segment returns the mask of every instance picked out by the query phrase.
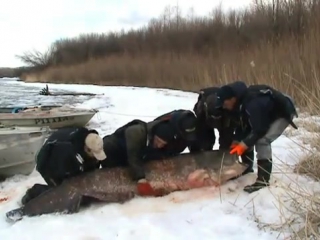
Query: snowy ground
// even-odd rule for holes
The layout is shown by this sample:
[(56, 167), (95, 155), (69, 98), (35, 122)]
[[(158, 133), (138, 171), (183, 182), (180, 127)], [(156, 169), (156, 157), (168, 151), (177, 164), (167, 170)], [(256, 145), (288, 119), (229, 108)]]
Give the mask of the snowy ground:
[[(251, 194), (245, 193), (243, 187), (255, 181), (256, 173), (245, 176), (230, 182), (218, 189), (208, 188), (171, 194), (165, 197), (154, 199), (135, 199), (123, 205), (115, 204), (93, 206), (77, 214), (67, 216), (59, 215), (49, 215), (25, 219), (12, 225), (5, 221), (5, 213), (18, 206), (20, 199), (26, 190), (36, 182), (44, 182), (36, 171), (29, 176), (16, 176), (0, 184), (0, 198), (9, 197), (8, 201), (0, 203), (0, 239), (61, 239), (93, 240), (108, 239), (182, 239), (242, 239), (286, 239), (286, 234), (261, 228), (262, 224), (275, 226), (283, 221), (279, 212), (280, 205), (285, 204), (285, 190), (278, 186), (293, 182), (310, 189), (320, 189), (320, 185), (304, 177), (292, 174), (291, 166), (298, 161), (298, 156), (302, 154), (302, 150), (295, 142), (300, 143), (299, 137), (305, 133), (302, 127), (294, 135), (289, 128), (292, 137), (281, 136), (273, 145), (274, 153), (274, 171), (272, 177), (272, 186)], [(49, 84), (49, 88), (53, 90), (60, 89), (105, 94), (94, 97), (75, 97), (63, 99), (67, 102), (71, 102), (75, 106), (100, 109), (100, 112), (89, 122), (89, 127), (98, 129), (101, 135), (109, 134), (122, 125), (135, 118), (149, 121), (161, 114), (176, 109), (192, 109), (197, 98), (196, 94), (186, 92), (161, 89), (157, 89), (125, 87), (106, 87), (86, 85), (59, 85)], [(57, 97), (46, 97), (35, 94), (45, 85), (36, 83), (28, 84), (11, 80), (0, 80), (0, 94), (7, 91), (7, 97), (0, 100), (0, 104), (13, 105), (7, 101), (12, 95), (8, 93), (7, 88), (15, 89), (15, 106), (22, 103), (36, 104), (40, 101), (44, 104), (60, 103)]]

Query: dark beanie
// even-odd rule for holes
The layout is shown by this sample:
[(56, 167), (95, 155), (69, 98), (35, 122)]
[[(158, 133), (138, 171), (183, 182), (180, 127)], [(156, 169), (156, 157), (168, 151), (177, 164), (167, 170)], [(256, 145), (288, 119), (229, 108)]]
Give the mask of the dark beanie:
[(213, 95), (208, 96), (206, 100), (207, 109), (207, 114), (211, 116), (218, 117), (220, 117), (222, 114), (222, 109), (220, 104), (217, 98), (217, 95), (215, 94), (211, 94)]
[(166, 122), (161, 122), (163, 123), (159, 123), (156, 127), (155, 125), (154, 134), (154, 135), (158, 136), (158, 137), (167, 142), (174, 140), (175, 134), (175, 132), (173, 128), (170, 124)]
[(225, 85), (221, 87), (217, 92), (217, 106), (222, 106), (224, 101), (229, 99), (233, 97), (236, 97), (236, 95), (233, 89), (229, 85)]

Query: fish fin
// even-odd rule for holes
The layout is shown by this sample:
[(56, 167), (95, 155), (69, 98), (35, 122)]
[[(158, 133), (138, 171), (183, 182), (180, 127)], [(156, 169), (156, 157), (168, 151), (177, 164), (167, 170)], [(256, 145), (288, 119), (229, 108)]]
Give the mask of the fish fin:
[(12, 210), (6, 213), (6, 220), (7, 222), (14, 223), (22, 219), (25, 214), (24, 213), (23, 208), (19, 208)]
[(59, 213), (69, 213), (67, 214), (75, 213), (79, 211), (82, 198), (82, 195), (75, 189), (71, 186), (67, 184), (62, 184), (62, 185), (52, 188), (33, 199), (28, 202), (24, 207), (24, 214), (27, 216), (36, 216), (44, 214)]
[(79, 212), (81, 205), (81, 204), (83, 197), (81, 195), (77, 195), (77, 196), (71, 199), (72, 200), (67, 202), (69, 203), (65, 212), (69, 214), (71, 214)]

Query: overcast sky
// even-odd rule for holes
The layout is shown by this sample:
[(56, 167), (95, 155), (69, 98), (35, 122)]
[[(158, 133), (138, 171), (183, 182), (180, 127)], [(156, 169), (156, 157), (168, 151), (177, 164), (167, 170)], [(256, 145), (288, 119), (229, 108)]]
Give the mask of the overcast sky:
[[(77, 36), (82, 33), (98, 32), (98, 33), (139, 27), (147, 23), (149, 19), (159, 16), (167, 5), (176, 5), (177, 1), (184, 15), (192, 6), (197, 15), (206, 15), (216, 6), (222, 1), (218, 0), (143, 0), (38, 0), (1, 0), (0, 7), (0, 67), (15, 67), (23, 65), (15, 56), (27, 51), (34, 49), (41, 51), (45, 50), (52, 42), (60, 38)], [(224, 9), (232, 8), (235, 9), (248, 5), (253, 0), (223, 0), (222, 5)]]

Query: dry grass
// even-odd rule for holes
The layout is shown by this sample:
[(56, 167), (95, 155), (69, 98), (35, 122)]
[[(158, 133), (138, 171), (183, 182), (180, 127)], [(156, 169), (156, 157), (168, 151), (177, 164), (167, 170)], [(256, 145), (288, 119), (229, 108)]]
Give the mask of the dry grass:
[(319, 169), (320, 154), (317, 152), (313, 153), (311, 153), (306, 156), (303, 157), (300, 161), (295, 167), (294, 172), (300, 174), (304, 174), (318, 181), (320, 180), (320, 167)]
[[(315, 240), (320, 239), (320, 233), (319, 229), (320, 225), (320, 193), (305, 191), (302, 187), (296, 186), (295, 187), (291, 186), (287, 186), (285, 190), (287, 191), (287, 196), (291, 203), (289, 208), (285, 208), (291, 212), (293, 217), (291, 222), (287, 221), (285, 225), (281, 227), (287, 227), (291, 228), (293, 233), (290, 239), (305, 240)], [(300, 225), (301, 227), (296, 229), (293, 227), (296, 220), (296, 216), (299, 216), (302, 221)]]
[(299, 163), (295, 166), (294, 171), (295, 173), (304, 174), (312, 178), (317, 181), (320, 181), (320, 126), (320, 122), (315, 119), (309, 118), (305, 118), (307, 119), (302, 120), (300, 124), (304, 132), (304, 133), (300, 138), (303, 144), (310, 146), (310, 149), (305, 147), (306, 153), (301, 159)]
[[(279, 44), (276, 48), (270, 45), (262, 44), (259, 46), (253, 47), (243, 52), (231, 52), (221, 56), (207, 57), (186, 54), (182, 57), (173, 56), (162, 54), (161, 56), (153, 57), (147, 55), (142, 55), (137, 58), (133, 58), (129, 56), (114, 56), (96, 60), (91, 60), (80, 64), (69, 66), (52, 67), (39, 73), (30, 74), (23, 77), (27, 81), (35, 81), (61, 83), (80, 83), (104, 85), (123, 85), (136, 86), (159, 87), (196, 91), (200, 88), (216, 85), (220, 85), (238, 79), (242, 79), (248, 83), (266, 83), (279, 89), (293, 96), (299, 105), (310, 109), (314, 109), (320, 98), (318, 90), (320, 82), (318, 78), (320, 71), (318, 64), (318, 54), (320, 51), (320, 30), (317, 37), (306, 37), (303, 51), (297, 47), (293, 39), (289, 39)], [(313, 96), (312, 102), (307, 101)], [(300, 58), (296, 59), (300, 54)], [(250, 63), (254, 62), (254, 66)]]
[[(285, 193), (285, 197), (280, 199), (279, 200), (279, 204), (283, 206), (287, 212), (285, 215), (281, 210), (284, 221), (278, 230), (289, 229), (292, 234), (289, 239), (296, 240), (313, 240), (320, 239), (320, 190), (319, 186), (315, 186), (312, 190), (309, 186), (304, 186), (301, 182), (291, 179), (289, 184), (283, 184), (282, 187)], [(319, 183), (320, 179), (320, 122), (310, 117), (300, 121), (301, 130), (299, 131), (306, 132), (300, 137), (304, 145), (299, 146), (304, 150), (305, 154), (301, 157), (299, 162), (294, 167), (293, 172), (302, 175), (306, 176)], [(283, 173), (286, 177), (290, 179), (290, 174)], [(283, 203), (285, 198), (285, 200), (288, 204)], [(268, 229), (273, 228), (270, 225)], [(317, 115), (320, 115), (318, 110)]]

